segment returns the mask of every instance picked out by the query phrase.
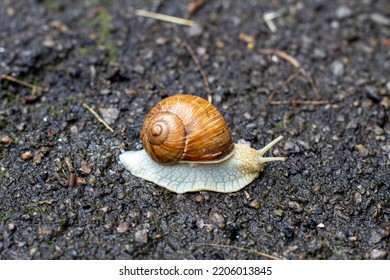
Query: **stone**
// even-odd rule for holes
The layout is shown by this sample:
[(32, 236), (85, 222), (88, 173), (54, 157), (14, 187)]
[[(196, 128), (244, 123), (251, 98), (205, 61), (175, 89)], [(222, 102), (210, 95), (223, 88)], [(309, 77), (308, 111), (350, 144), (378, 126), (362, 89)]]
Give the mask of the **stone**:
[(146, 244), (148, 241), (148, 231), (145, 229), (141, 229), (135, 232), (135, 241)]
[(332, 72), (334, 76), (342, 76), (344, 73), (344, 66), (342, 62), (338, 61), (335, 61), (330, 65), (331, 71)]
[(387, 257), (388, 253), (388, 252), (384, 250), (374, 249), (373, 250), (369, 252), (369, 258), (372, 259), (385, 259)]
[(102, 116), (103, 119), (110, 125), (114, 124), (119, 115), (120, 111), (119, 109), (115, 108), (100, 108), (99, 111)]
[(339, 6), (336, 10), (336, 17), (340, 19), (344, 19), (350, 17), (352, 14), (352, 10), (346, 6)]

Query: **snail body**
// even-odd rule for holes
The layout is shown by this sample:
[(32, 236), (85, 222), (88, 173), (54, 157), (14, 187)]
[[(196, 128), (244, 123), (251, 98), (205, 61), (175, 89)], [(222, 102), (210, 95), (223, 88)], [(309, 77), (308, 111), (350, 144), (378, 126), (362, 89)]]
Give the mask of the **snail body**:
[(202, 98), (190, 95), (179, 94), (165, 99), (158, 103), (146, 116), (141, 133), (141, 138), (145, 149), (138, 151), (128, 151), (121, 154), (119, 158), (124, 167), (135, 176), (152, 182), (176, 193), (194, 192), (204, 190), (227, 193), (240, 190), (258, 177), (266, 162), (286, 160), (282, 157), (262, 157), (269, 149), (282, 139), (281, 135), (262, 149), (257, 150), (242, 144), (233, 144), (231, 138), (229, 130), (222, 116), (214, 106)]

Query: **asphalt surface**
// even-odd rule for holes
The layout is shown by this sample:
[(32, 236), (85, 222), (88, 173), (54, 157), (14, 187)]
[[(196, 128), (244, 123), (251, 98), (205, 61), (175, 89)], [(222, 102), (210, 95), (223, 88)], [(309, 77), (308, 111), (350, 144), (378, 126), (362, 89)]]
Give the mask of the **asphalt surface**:
[[(5, 1), (0, 2), (0, 208), (0, 259), (268, 259), (267, 254), (277, 258), (296, 259), (390, 259), (390, 7), (388, 0), (342, 1), (205, 1), (204, 5), (187, 10), (191, 1)], [(119, 164), (118, 157), (122, 150), (141, 150), (140, 130), (144, 116), (160, 99), (178, 93), (191, 93), (205, 98), (209, 95), (226, 120), (234, 141), (247, 141), (252, 147), (260, 148), (281, 134), (285, 139), (272, 149), (271, 154), (289, 157), (287, 162), (269, 163), (258, 179), (240, 191), (228, 194), (201, 192), (178, 195), (156, 185), (134, 177)], [(191, 27), (136, 16), (139, 9), (190, 19), (197, 24)], [(96, 111), (113, 129), (112, 134), (84, 105)], [(209, 92), (199, 69), (200, 64), (209, 84)]]

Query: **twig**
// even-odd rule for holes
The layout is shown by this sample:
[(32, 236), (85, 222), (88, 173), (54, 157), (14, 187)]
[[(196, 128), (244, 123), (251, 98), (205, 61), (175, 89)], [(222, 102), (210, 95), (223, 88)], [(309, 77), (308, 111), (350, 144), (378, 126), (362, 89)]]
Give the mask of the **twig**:
[(325, 105), (333, 103), (328, 100), (296, 100), (274, 101), (273, 99), (277, 92), (279, 92), (281, 88), (287, 85), (300, 75), (302, 75), (309, 83), (314, 93), (318, 97), (320, 97), (320, 91), (313, 78), (309, 73), (302, 68), (300, 62), (295, 58), (282, 51), (275, 49), (261, 49), (256, 52), (261, 54), (268, 55), (275, 55), (285, 60), (290, 63), (293, 67), (298, 69), (298, 71), (290, 76), (279, 86), (275, 88), (271, 94), (268, 99), (270, 104), (275, 105), (287, 104), (296, 105), (305, 105), (303, 104), (312, 105)]
[[(3, 73), (2, 78), (16, 83), (32, 89), (31, 96), (34, 96), (39, 97), (42, 93), (43, 90), (47, 90), (39, 86), (37, 86), (19, 79), (9, 75), (4, 74)], [(27, 100), (29, 99), (27, 98), (26, 98)]]
[(172, 23), (183, 25), (190, 26), (194, 25), (196, 23), (194, 21), (182, 18), (171, 16), (163, 14), (150, 12), (145, 10), (136, 10), (135, 14), (138, 16), (141, 16), (154, 19)]
[(327, 100), (286, 100), (282, 101), (270, 101), (270, 104), (275, 105), (326, 105), (331, 104), (331, 102)]
[(245, 248), (236, 246), (219, 244), (213, 243), (196, 243), (196, 245), (204, 246), (208, 246), (215, 247), (225, 248), (243, 251), (256, 255), (257, 255), (271, 259), (276, 260), (283, 260), (283, 258), (279, 258), (259, 251), (247, 249)]
[(102, 123), (111, 133), (114, 133), (114, 130), (99, 116), (91, 107), (84, 103), (82, 105), (88, 110), (96, 117), (98, 121)]
[(270, 55), (275, 55), (287, 61), (291, 64), (296, 68), (300, 68), (301, 66), (301, 65), (297, 59), (293, 57), (282, 51), (275, 49), (260, 49), (257, 51), (259, 54)]
[(183, 35), (181, 35), (180, 30), (176, 27), (178, 26), (174, 26), (174, 28), (183, 42), (186, 49), (190, 55), (192, 59), (196, 65), (199, 72), (202, 78), (205, 89), (208, 97), (208, 100), (211, 104), (212, 102), (212, 93), (209, 84), (207, 76), (201, 64), (199, 59), (196, 55), (188, 41), (187, 41)]
[(36, 87), (36, 86), (32, 84), (21, 80), (16, 78), (9, 75), (4, 74), (3, 73), (2, 78), (7, 79), (7, 80), (12, 81), (21, 85), (28, 87), (32, 89)]

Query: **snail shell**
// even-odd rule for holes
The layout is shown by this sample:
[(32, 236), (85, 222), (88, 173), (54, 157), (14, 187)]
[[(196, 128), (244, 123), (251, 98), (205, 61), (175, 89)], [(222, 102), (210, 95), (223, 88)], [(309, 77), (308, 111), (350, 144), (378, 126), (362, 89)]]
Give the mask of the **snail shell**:
[(141, 138), (145, 149), (153, 160), (162, 164), (175, 164), (179, 162), (215, 162), (220, 161), (230, 156), (234, 148), (231, 138), (229, 130), (223, 117), (213, 105), (200, 97), (189, 95), (180, 94), (164, 99), (151, 109), (145, 119), (141, 134)]
[(284, 161), (285, 157), (262, 157), (265, 153), (284, 137), (280, 136), (259, 150), (240, 144), (233, 144), (228, 128), (222, 116), (214, 106), (205, 100), (196, 96), (179, 94), (165, 99), (158, 103), (150, 112), (145, 119), (141, 134), (142, 141), (145, 149), (138, 151), (127, 151), (119, 156), (120, 161), (131, 174), (152, 182), (176, 193), (181, 193), (205, 190), (225, 193), (238, 191), (257, 178), (267, 162), (278, 161)]

